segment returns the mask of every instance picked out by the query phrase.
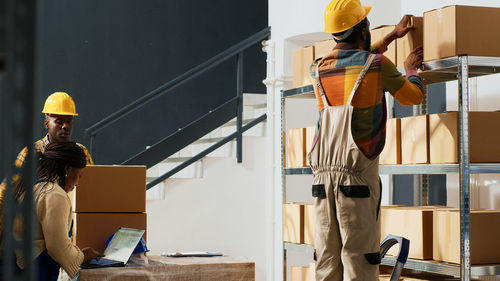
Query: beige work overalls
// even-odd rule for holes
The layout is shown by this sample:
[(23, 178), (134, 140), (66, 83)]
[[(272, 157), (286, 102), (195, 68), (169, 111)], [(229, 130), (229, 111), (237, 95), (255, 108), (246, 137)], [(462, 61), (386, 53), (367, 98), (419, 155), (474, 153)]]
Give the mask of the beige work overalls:
[(345, 280), (373, 281), (378, 280), (378, 265), (380, 261), (379, 249), (380, 235), (378, 216), (380, 204), (381, 188), (378, 171), (378, 157), (374, 160), (369, 160), (357, 146), (354, 141), (351, 132), (351, 124), (353, 109), (351, 102), (353, 97), (373, 59), (374, 55), (370, 54), (359, 76), (346, 104), (341, 106), (331, 106), (328, 102), (319, 78), (319, 73), (318, 69), (321, 61), (316, 65), (316, 83), (324, 105), (321, 114), (321, 120), (318, 134), (308, 157), (314, 174), (313, 187), (313, 194), (315, 198), (316, 226), (315, 247), (317, 260), (316, 265), (316, 280), (321, 281), (326, 280), (330, 281)]

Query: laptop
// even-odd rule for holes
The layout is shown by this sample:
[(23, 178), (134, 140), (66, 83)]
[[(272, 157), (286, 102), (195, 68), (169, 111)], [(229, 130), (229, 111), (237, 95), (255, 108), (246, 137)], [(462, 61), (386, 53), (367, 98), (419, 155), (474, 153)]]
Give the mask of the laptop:
[(139, 242), (145, 231), (136, 229), (128, 228), (120, 228), (115, 234), (110, 242), (106, 248), (104, 252), (105, 257), (98, 259), (100, 260), (94, 259), (90, 261), (81, 265), (82, 269), (98, 268), (107, 267), (123, 267), (127, 262), (131, 256), (135, 248)]

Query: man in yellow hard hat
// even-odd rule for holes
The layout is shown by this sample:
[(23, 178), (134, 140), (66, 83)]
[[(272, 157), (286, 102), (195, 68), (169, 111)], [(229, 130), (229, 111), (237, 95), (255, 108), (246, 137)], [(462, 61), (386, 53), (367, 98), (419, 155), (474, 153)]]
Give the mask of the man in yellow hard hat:
[[(34, 143), (34, 149), (36, 153), (43, 153), (47, 144), (54, 142), (65, 142), (70, 141), (73, 125), (73, 117), (77, 116), (75, 104), (71, 96), (64, 92), (55, 92), (49, 96), (46, 100), (42, 111), (45, 115), (44, 126), (47, 131), (47, 135)], [(24, 165), (26, 157), (28, 156), (28, 148), (24, 147), (18, 155), (15, 161), (15, 166), (18, 170)], [(13, 176), (14, 192), (17, 197), (23, 192), (22, 181), (18, 172)], [(93, 165), (93, 161), (85, 146), (78, 144), (83, 150), (86, 156), (87, 165)], [(0, 194), (3, 194), (4, 186), (4, 182), (1, 186), (1, 190)]]
[(337, 44), (330, 53), (314, 62), (311, 68), (320, 115), (315, 141), (308, 156), (309, 162), (314, 174), (312, 193), (315, 198), (316, 226), (315, 246), (317, 259), (316, 266), (316, 281), (333, 281), (348, 280), (373, 281), (378, 280), (378, 266), (380, 262), (380, 239), (379, 218), (381, 194), (381, 185), (378, 172), (378, 156), (384, 148), (387, 112), (384, 90), (388, 92), (403, 105), (417, 105), (423, 100), (422, 83), (417, 71), (422, 62), (422, 48), (416, 48), (405, 61), (406, 77), (399, 73), (393, 63), (382, 54), (392, 41), (403, 36), (412, 28), (407, 26), (410, 16), (405, 16), (392, 32), (379, 42), (372, 45), (367, 15), (372, 7), (367, 6), (363, 7), (359, 0), (332, 0), (327, 7), (325, 13), (325, 32), (332, 34)]
[[(73, 125), (73, 120), (74, 116), (77, 116), (75, 104), (71, 96), (64, 92), (55, 92), (49, 96), (46, 100), (42, 111), (45, 115), (44, 126), (48, 133), (45, 137), (35, 142), (35, 148), (36, 152), (43, 152), (46, 145), (52, 142), (65, 142), (70, 141)], [(17, 168), (22, 166), (27, 155), (27, 146), (19, 154), (15, 163)], [(78, 144), (84, 151), (87, 161), (87, 165), (93, 165), (93, 161), (85, 146)]]

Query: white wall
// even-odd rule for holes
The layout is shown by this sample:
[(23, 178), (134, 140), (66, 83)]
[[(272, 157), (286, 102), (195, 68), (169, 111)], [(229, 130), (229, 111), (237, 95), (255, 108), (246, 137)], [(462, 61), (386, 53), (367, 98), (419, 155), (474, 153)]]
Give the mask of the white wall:
[(266, 224), (267, 219), (264, 205), (266, 192), (265, 177), (266, 171), (264, 150), (266, 141), (266, 137), (244, 137), (243, 154), (243, 163), (237, 164), (235, 158), (207, 158), (203, 159), (204, 171), (204, 179), (169, 179), (165, 185), (165, 200), (147, 202), (148, 224), (148, 245), (151, 249), (153, 255), (158, 255), (165, 251), (219, 251), (227, 255), (247, 257), (251, 261), (255, 262), (256, 270), (256, 280), (261, 281), (266, 280), (266, 235), (267, 231)]

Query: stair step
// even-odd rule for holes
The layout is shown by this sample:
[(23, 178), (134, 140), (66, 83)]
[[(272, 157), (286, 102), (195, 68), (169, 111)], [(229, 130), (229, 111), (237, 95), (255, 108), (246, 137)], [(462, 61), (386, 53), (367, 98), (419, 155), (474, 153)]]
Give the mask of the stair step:
[[(221, 128), (227, 127), (236, 126), (237, 121), (236, 118), (235, 118), (221, 126)], [(255, 120), (255, 118), (251, 118), (253, 119), (245, 119), (242, 121), (242, 125), (244, 126), (251, 122)]]
[(224, 137), (216, 137), (212, 138), (203, 138), (196, 141), (192, 144), (204, 144), (208, 143), (213, 144), (218, 142), (224, 139)]
[(252, 105), (265, 104), (267, 101), (267, 96), (266, 94), (250, 93), (244, 93), (243, 96), (243, 104), (246, 105)]
[(164, 185), (165, 187), (165, 182), (162, 182), (160, 183), (146, 191), (146, 200), (164, 200), (165, 198), (165, 190)]
[[(233, 157), (237, 154), (235, 154), (236, 149), (235, 140), (232, 140), (207, 155), (207, 157)], [(208, 139), (204, 139), (199, 142), (192, 145), (191, 144), (192, 148), (193, 155), (195, 155), (207, 149), (211, 146), (223, 139), (224, 138), (210, 138)]]
[(163, 162), (172, 163), (182, 163), (187, 161), (192, 158), (188, 156), (184, 157), (170, 157), (164, 160)]
[[(181, 164), (182, 162), (178, 162), (175, 160), (169, 161), (170, 158), (168, 158), (163, 161), (152, 167), (147, 170), (147, 179), (152, 180), (163, 175), (174, 168)], [(199, 160), (185, 168), (172, 176), (171, 178), (203, 178), (203, 164), (202, 160)], [(180, 160), (180, 158), (176, 158)], [(188, 158), (184, 158), (187, 160)]]

